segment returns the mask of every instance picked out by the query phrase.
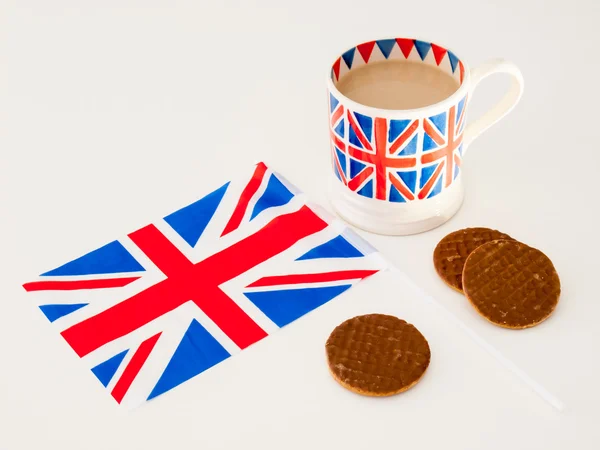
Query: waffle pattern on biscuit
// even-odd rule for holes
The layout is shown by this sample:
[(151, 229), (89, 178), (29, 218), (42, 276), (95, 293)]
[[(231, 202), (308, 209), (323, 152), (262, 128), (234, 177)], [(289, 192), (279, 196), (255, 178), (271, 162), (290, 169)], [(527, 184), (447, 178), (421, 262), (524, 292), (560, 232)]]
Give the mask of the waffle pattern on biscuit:
[(415, 384), (423, 375), (429, 364), (431, 355), (429, 345), (421, 333), (412, 325), (393, 316), (378, 314), (370, 314), (349, 319), (334, 329), (326, 343), (326, 349), (330, 371), (336, 380), (346, 388), (365, 395), (381, 396), (392, 395), (406, 390)]
[(551, 315), (557, 305), (561, 290), (559, 277), (550, 259), (540, 251), (518, 242), (498, 240), (490, 242), (476, 249), (468, 258), (465, 264), (463, 275), (463, 282), (465, 294), (477, 311), (491, 322), (507, 328), (525, 328), (533, 326), (541, 322)]
[(433, 257), (435, 269), (441, 278), (449, 285), (456, 290), (463, 292), (462, 277), (464, 264), (468, 256), (478, 247), (488, 242), (501, 239), (512, 240), (510, 236), (493, 229), (485, 228), (466, 228), (449, 234), (442, 239), (435, 248)]

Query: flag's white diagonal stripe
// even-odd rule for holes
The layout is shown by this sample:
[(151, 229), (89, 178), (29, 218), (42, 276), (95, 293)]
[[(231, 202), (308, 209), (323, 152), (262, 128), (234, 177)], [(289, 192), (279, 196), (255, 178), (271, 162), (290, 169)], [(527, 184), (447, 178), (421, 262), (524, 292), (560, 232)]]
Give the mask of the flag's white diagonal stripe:
[(207, 244), (209, 245), (216, 240), (220, 239), (222, 233), (230, 219), (240, 199), (243, 190), (251, 179), (255, 169), (253, 166), (251, 170), (246, 172), (245, 175), (231, 181), (217, 209), (195, 245), (194, 248), (204, 248)]
[(337, 280), (322, 282), (312, 283), (308, 282), (304, 283), (284, 284), (269, 286), (261, 286), (245, 288), (244, 291), (249, 293), (254, 292), (262, 292), (286, 290), (303, 289), (308, 289), (338, 286), (351, 285), (356, 283), (361, 278), (352, 278), (350, 279)]
[(231, 341), (203, 311), (190, 301), (182, 305), (168, 314), (168, 327), (165, 327), (153, 350), (133, 382), (123, 400), (122, 404), (127, 407), (137, 406), (146, 400), (159, 380), (177, 349), (193, 320), (198, 321), (225, 349), (231, 356), (240, 352), (239, 347)]
[(200, 261), (208, 257), (236, 244), (238, 242), (257, 232), (276, 217), (281, 215), (295, 212), (301, 208), (304, 204), (303, 198), (296, 196), (285, 205), (278, 207), (269, 208), (262, 213), (246, 225), (226, 235), (219, 240), (215, 240), (209, 244), (208, 241), (204, 247), (196, 246), (191, 254), (194, 261)]
[(245, 296), (242, 289), (239, 284), (232, 280), (232, 282), (223, 284), (221, 288), (243, 311), (269, 335), (276, 331), (279, 327), (270, 319)]
[(40, 276), (33, 280), (28, 280), (31, 281), (49, 282), (56, 281), (75, 281), (98, 280), (108, 279), (125, 278), (137, 277), (141, 276), (146, 272), (142, 271), (138, 271), (134, 272), (122, 272), (116, 273), (94, 274), (77, 275), (61, 276)]

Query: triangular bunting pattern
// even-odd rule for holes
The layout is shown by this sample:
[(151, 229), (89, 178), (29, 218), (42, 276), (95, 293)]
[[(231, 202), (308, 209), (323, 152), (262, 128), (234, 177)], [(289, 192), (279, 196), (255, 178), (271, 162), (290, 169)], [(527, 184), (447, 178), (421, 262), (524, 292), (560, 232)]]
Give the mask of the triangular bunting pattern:
[(431, 48), (433, 52), (436, 63), (439, 67), (447, 51), (443, 48), (437, 45), (432, 43)]
[(58, 319), (82, 308), (88, 305), (88, 303), (81, 303), (77, 304), (51, 304), (38, 306), (44, 314), (51, 323)]
[(348, 67), (348, 69), (351, 69), (354, 57), (355, 49), (356, 48), (351, 48), (351, 49), (345, 52), (342, 56), (345, 62)]
[(371, 41), (371, 42), (364, 43), (357, 46), (357, 48), (363, 59), (365, 63), (368, 63), (370, 57), (372, 52), (375, 45), (375, 41)]
[(418, 40), (414, 40), (414, 44), (421, 59), (421, 61), (425, 59), (432, 45), (428, 43), (423, 41)]
[(382, 40), (378, 40), (376, 41), (377, 45), (386, 59), (388, 58), (396, 42), (394, 39), (386, 39)]
[(219, 363), (231, 355), (222, 346), (195, 318), (191, 323), (172, 357), (157, 383), (150, 394), (148, 400), (164, 393)]
[(406, 58), (408, 58), (412, 49), (414, 45), (414, 41), (411, 39), (397, 38), (396, 41), (403, 54)]
[(459, 61), (457, 57), (450, 51), (447, 51), (451, 67), (452, 71), (452, 73), (454, 73), (458, 62)]
[(312, 249), (298, 258), (297, 260), (323, 259), (324, 258), (347, 258), (360, 257), (364, 256), (362, 253), (346, 240), (343, 236), (339, 235), (331, 240)]
[(195, 246), (217, 209), (228, 187), (229, 183), (227, 183), (206, 196), (195, 202), (163, 218), (191, 247)]
[(335, 76), (335, 81), (339, 80), (341, 58), (338, 58), (334, 64), (333, 65), (332, 69)]
[(119, 241), (114, 241), (84, 255), (57, 268), (42, 274), (41, 276), (61, 276), (84, 275), (91, 275), (111, 273), (119, 273), (144, 271), (144, 269), (139, 263), (125, 248)]
[(273, 207), (281, 206), (286, 204), (293, 198), (294, 194), (288, 190), (278, 178), (273, 174), (271, 174), (268, 184), (264, 192), (255, 205), (251, 215), (251, 220), (255, 218), (259, 213), (266, 209)]
[(351, 283), (347, 285), (312, 288), (295, 289), (259, 292), (245, 292), (246, 297), (279, 327), (283, 327), (311, 311), (333, 299), (351, 287)]

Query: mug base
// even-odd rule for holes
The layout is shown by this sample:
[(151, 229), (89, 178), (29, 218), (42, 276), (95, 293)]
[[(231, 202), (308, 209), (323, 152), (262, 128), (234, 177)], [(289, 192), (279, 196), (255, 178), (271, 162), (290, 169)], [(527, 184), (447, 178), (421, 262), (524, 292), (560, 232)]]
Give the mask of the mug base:
[(363, 197), (351, 191), (335, 177), (330, 183), (329, 194), (330, 202), (335, 212), (344, 220), (360, 229), (377, 234), (398, 236), (415, 234), (431, 230), (443, 224), (456, 214), (463, 202), (464, 191), (460, 175), (451, 186), (433, 198), (414, 202), (402, 203), (395, 203)]

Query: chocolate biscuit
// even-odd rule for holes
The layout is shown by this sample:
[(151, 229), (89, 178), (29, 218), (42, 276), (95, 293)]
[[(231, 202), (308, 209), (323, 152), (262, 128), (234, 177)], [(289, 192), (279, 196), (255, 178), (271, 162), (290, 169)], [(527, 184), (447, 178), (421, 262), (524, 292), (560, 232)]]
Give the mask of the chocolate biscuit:
[(434, 267), (441, 278), (452, 288), (463, 293), (462, 275), (464, 264), (468, 256), (478, 247), (490, 241), (501, 239), (512, 240), (510, 236), (493, 229), (485, 228), (465, 228), (449, 234), (442, 239), (437, 245), (433, 253)]
[(550, 259), (540, 251), (516, 241), (497, 240), (482, 245), (472, 252), (465, 262), (463, 273), (463, 286), (466, 297), (481, 315), (494, 324), (507, 328), (520, 329), (535, 326), (549, 317), (556, 308), (561, 290), (559, 277)]
[(347, 320), (335, 328), (326, 342), (326, 350), (330, 372), (339, 383), (346, 388), (357, 393), (370, 396), (388, 396), (400, 393), (414, 386), (424, 374), (430, 362), (431, 355), (428, 342), (414, 326), (396, 317), (382, 314), (368, 314)]

